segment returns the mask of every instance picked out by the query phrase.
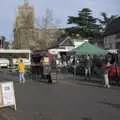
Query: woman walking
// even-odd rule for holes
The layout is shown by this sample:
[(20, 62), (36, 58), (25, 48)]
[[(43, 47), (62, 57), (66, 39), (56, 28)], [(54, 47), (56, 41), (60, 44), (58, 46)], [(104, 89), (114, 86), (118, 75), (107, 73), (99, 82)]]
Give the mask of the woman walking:
[(25, 83), (25, 79), (24, 75), (25, 71), (25, 66), (22, 59), (21, 59), (19, 64), (18, 65), (19, 77), (19, 82), (21, 83)]

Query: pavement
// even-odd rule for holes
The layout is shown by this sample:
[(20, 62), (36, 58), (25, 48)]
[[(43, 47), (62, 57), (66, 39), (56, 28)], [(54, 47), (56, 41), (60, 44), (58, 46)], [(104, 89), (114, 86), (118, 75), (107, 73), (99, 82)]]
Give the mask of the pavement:
[(120, 116), (120, 88), (116, 86), (113, 86), (109, 89), (104, 88), (102, 83), (96, 82), (85, 81), (75, 80), (72, 75), (64, 74), (59, 74), (57, 83), (52, 85), (47, 83), (46, 81), (41, 80), (41, 78), (37, 77), (38, 78), (32, 80), (27, 78), (26, 84), (20, 85), (18, 81), (17, 74), (8, 72), (9, 71), (4, 70), (0, 72), (0, 77), (1, 81), (7, 81), (11, 80), (14, 81), (16, 100), (17, 106), (17, 110), (15, 111), (8, 107), (9, 108), (2, 108), (0, 112), (0, 120), (119, 120)]

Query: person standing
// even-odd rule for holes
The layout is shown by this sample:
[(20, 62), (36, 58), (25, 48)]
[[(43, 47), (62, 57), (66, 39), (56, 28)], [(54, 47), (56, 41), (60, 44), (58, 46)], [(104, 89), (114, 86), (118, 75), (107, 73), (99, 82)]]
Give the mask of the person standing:
[(21, 83), (25, 83), (25, 79), (24, 75), (25, 71), (25, 66), (22, 59), (21, 59), (18, 65), (19, 77), (19, 82)]
[(104, 68), (104, 75), (105, 83), (104, 87), (110, 88), (109, 81), (109, 77), (108, 76), (111, 66), (110, 62), (108, 61)]
[(86, 57), (84, 61), (86, 63), (84, 64), (85, 70), (85, 79), (88, 80), (89, 79), (90, 81), (91, 77), (91, 71), (92, 61), (89, 55), (87, 56)]

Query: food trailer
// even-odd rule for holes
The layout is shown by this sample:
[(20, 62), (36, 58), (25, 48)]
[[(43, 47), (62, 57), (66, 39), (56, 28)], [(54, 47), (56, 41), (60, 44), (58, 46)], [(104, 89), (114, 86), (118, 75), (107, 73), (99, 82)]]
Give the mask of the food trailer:
[(57, 64), (53, 64), (55, 60), (53, 55), (45, 51), (40, 51), (39, 53), (37, 52), (36, 54), (36, 52), (33, 54), (34, 58), (33, 56), (33, 61), (34, 61), (38, 61), (36, 63), (34, 62), (33, 63), (31, 67), (31, 69), (32, 73), (36, 73), (36, 74), (41, 76), (43, 80), (44, 79), (47, 79), (48, 81), (48, 83), (55, 83), (57, 78), (56, 65)]

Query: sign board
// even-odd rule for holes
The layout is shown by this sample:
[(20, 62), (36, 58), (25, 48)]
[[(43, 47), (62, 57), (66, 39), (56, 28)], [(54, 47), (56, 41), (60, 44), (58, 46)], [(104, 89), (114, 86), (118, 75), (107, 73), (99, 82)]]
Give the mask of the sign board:
[(0, 85), (0, 107), (14, 106), (15, 111), (16, 109), (16, 105), (15, 98), (14, 89), (13, 82), (1, 82)]
[(50, 66), (48, 65), (43, 65), (43, 74), (45, 75), (49, 75), (50, 71)]
[(57, 77), (57, 76), (56, 72), (51, 72), (51, 79), (53, 83), (56, 83)]

